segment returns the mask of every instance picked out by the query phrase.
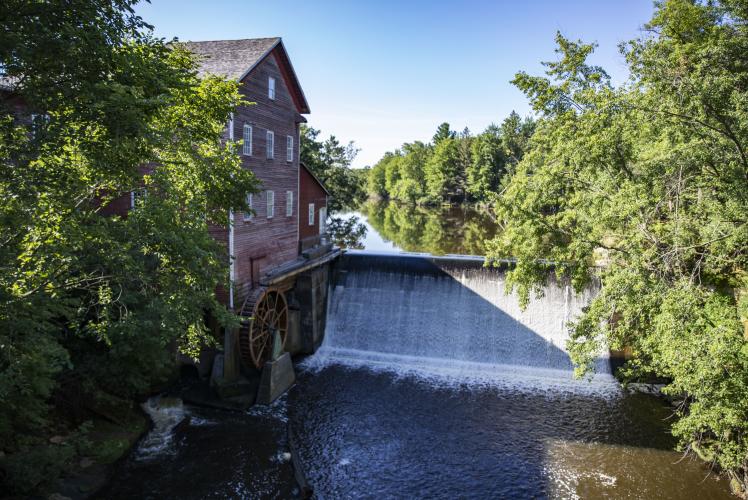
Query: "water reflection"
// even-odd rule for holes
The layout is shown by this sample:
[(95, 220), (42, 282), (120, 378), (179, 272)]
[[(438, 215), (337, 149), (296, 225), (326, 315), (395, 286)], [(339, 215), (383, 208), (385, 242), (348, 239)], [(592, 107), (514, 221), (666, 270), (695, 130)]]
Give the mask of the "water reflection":
[(639, 447), (593, 442), (577, 442), (549, 438), (546, 442), (546, 453), (544, 471), (548, 478), (548, 492), (552, 498), (619, 498), (634, 495), (638, 498), (677, 499), (698, 498), (703, 500), (729, 498), (724, 479), (711, 472), (707, 464), (691, 456), (685, 457), (676, 452), (648, 447)]
[(350, 213), (343, 216), (334, 216), (330, 217), (327, 230), (333, 243), (339, 247), (350, 249), (364, 249), (364, 243), (368, 230), (367, 226), (361, 222), (361, 216)]
[(362, 216), (369, 231), (357, 241), (358, 245), (346, 248), (360, 248), (376, 251), (400, 251), (430, 253), (436, 255), (454, 254), (485, 255), (485, 242), (497, 234), (499, 227), (487, 210), (482, 210), (471, 207), (426, 207), (403, 205), (392, 202), (369, 202), (360, 207), (360, 212), (345, 214), (343, 218)]

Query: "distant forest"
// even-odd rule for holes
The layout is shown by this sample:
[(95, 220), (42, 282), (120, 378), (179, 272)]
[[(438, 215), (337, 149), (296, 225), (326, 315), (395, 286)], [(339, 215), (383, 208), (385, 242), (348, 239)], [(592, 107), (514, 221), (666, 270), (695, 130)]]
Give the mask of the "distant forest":
[(460, 133), (453, 131), (448, 123), (441, 123), (429, 144), (418, 141), (403, 144), (401, 148), (393, 152), (387, 152), (381, 160), (369, 170), (367, 185), (368, 194), (372, 197), (423, 205), (459, 202), (485, 203), (489, 201), (491, 194), (498, 191), (505, 175), (512, 173), (528, 147), (529, 140), (535, 128), (535, 121), (531, 118), (522, 118), (514, 111), (499, 125), (491, 125), (479, 135), (474, 135), (466, 128)]

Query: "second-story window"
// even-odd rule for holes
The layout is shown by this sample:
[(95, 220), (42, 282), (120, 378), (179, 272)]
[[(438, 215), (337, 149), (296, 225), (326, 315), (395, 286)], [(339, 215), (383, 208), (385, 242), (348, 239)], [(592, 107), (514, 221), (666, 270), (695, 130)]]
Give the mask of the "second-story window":
[(253, 216), (252, 212), (251, 211), (253, 208), (253, 194), (249, 192), (246, 196), (246, 202), (250, 210), (249, 212), (245, 212), (244, 215), (244, 221), (248, 221), (252, 220)]
[(245, 123), (243, 130), (243, 154), (248, 156), (252, 156), (252, 146), (253, 148), (252, 139), (252, 135), (253, 129), (251, 125)]
[(267, 131), (266, 150), (266, 156), (269, 160), (270, 159), (274, 158), (274, 132), (270, 131)]
[(293, 214), (293, 203), (294, 195), (293, 191), (287, 191), (286, 194), (286, 216), (290, 218)]
[(286, 158), (287, 162), (292, 162), (293, 160), (293, 152), (294, 148), (293, 137), (289, 135), (287, 138)]
[(274, 215), (274, 191), (267, 191), (266, 194), (267, 214), (267, 218), (272, 218)]
[(275, 78), (269, 76), (268, 81), (268, 97), (269, 99), (274, 100), (276, 96), (276, 82)]

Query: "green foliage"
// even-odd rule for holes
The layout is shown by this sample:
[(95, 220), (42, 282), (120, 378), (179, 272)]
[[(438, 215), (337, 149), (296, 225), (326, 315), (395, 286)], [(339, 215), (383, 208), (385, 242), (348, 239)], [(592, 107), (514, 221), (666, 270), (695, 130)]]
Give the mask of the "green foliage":
[(429, 158), (424, 168), (425, 174), (425, 186), (426, 196), (431, 200), (436, 202), (444, 200), (449, 200), (457, 195), (460, 188), (458, 183), (459, 163), (459, 156), (458, 141), (453, 138), (442, 139), (435, 147), (433, 154)]
[(547, 63), (547, 77), (534, 77), (520, 72), (513, 82), (524, 91), (541, 117), (529, 149), (506, 184), (495, 210), (505, 229), (490, 245), (492, 258), (514, 257), (518, 261), (508, 278), (525, 302), (547, 279), (551, 261), (557, 274), (569, 276), (578, 290), (592, 278), (592, 264), (601, 264), (602, 291), (573, 327), (569, 348), (580, 374), (590, 369), (599, 349), (629, 347), (634, 355), (621, 374), (631, 378), (653, 374), (671, 381), (666, 392), (682, 400), (673, 430), (683, 445), (714, 461), (745, 487), (748, 459), (748, 344), (744, 335), (748, 221), (748, 66), (744, 60), (748, 41), (748, 12), (743, 2), (702, 2), (671, 0), (660, 2), (644, 36), (621, 46), (633, 77), (627, 84), (614, 88), (603, 69), (585, 63), (594, 46), (557, 37), (559, 61)]
[(346, 208), (353, 208), (362, 202), (365, 197), (365, 190), (366, 178), (362, 173), (367, 173), (350, 167), (359, 151), (351, 141), (346, 145), (341, 145), (335, 136), (331, 136), (325, 141), (318, 140), (320, 131), (302, 124), (301, 131), (301, 162), (305, 164), (324, 185), (329, 191), (331, 196), (328, 209), (331, 214)]
[(500, 126), (492, 125), (475, 138), (467, 128), (459, 134), (451, 130), (448, 123), (441, 123), (430, 144), (425, 144), (419, 141), (403, 144), (399, 150), (387, 153), (369, 172), (366, 187), (369, 197), (396, 200), (412, 204), (439, 204), (443, 202), (457, 202), (468, 201), (488, 203), (500, 186), (501, 180), (507, 172), (512, 172), (516, 164), (529, 146), (529, 140), (534, 128), (534, 121), (530, 118), (522, 120), (514, 111)]
[(443, 122), (438, 126), (435, 134), (432, 139), (432, 144), (439, 144), (442, 140), (456, 138), (456, 132), (452, 131), (449, 123)]
[[(187, 52), (152, 36), (147, 25), (133, 13), (130, 1), (47, 2), (43, 4), (10, 0), (0, 6), (0, 63), (14, 90), (0, 95), (0, 348), (0, 449), (7, 454), (3, 491), (28, 491), (23, 464), (33, 464), (43, 436), (51, 430), (50, 395), (76, 409), (109, 394), (127, 398), (142, 392), (172, 369), (175, 348), (194, 354), (202, 342), (210, 341), (203, 325), (205, 312), (212, 312), (224, 325), (235, 321), (215, 299), (215, 286), (228, 280), (225, 251), (208, 234), (209, 224), (226, 224), (228, 208), (245, 209), (245, 194), (258, 189), (254, 174), (242, 168), (234, 145), (222, 141), (229, 113), (242, 101), (236, 83), (216, 78), (197, 79), (195, 63)], [(101, 215), (108, 203), (143, 187), (148, 191), (127, 217)], [(46, 114), (29, 125), (29, 113)], [(73, 393), (78, 400), (65, 401)]]

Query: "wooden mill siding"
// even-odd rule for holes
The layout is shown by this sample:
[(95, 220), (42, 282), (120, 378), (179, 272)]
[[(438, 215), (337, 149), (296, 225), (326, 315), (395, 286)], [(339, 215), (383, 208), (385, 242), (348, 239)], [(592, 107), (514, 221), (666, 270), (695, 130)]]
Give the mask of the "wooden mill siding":
[[(238, 148), (244, 167), (251, 170), (261, 182), (261, 191), (253, 195), (253, 208), (255, 213), (250, 220), (245, 220), (245, 213), (235, 213), (234, 218), (234, 260), (235, 306), (239, 307), (249, 288), (258, 281), (259, 277), (275, 267), (296, 259), (298, 246), (299, 123), (305, 121), (299, 112), (280, 68), (278, 53), (283, 48), (277, 47), (258, 64), (241, 82), (241, 92), (252, 105), (239, 107), (235, 112), (233, 123), (234, 140), (243, 140), (244, 124), (252, 125), (252, 156), (243, 155), (243, 147)], [(267, 159), (267, 130), (274, 133), (274, 158)], [(268, 219), (267, 191), (274, 191), (274, 215)], [(268, 97), (268, 77), (275, 77), (275, 100)], [(292, 161), (287, 161), (287, 136), (293, 137), (293, 150)], [(293, 204), (291, 215), (287, 216), (287, 191), (293, 192)], [(215, 227), (212, 231), (217, 238), (228, 240), (227, 235)]]
[[(299, 239), (303, 246), (304, 240), (315, 237), (319, 235), (320, 209), (327, 207), (327, 192), (320, 182), (302, 165), (300, 168), (300, 196)], [(315, 203), (315, 208), (314, 224), (309, 225), (309, 212), (308, 208), (310, 203)]]

